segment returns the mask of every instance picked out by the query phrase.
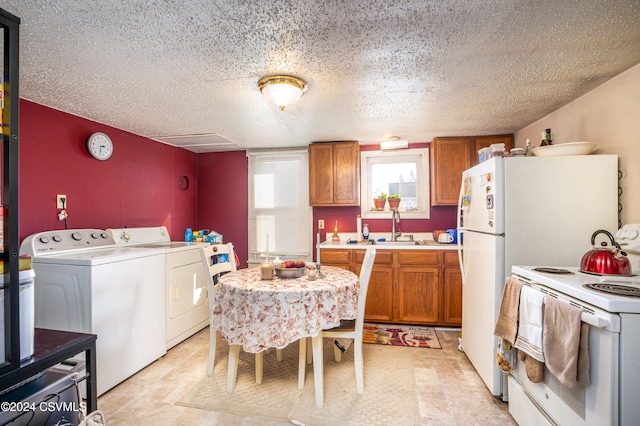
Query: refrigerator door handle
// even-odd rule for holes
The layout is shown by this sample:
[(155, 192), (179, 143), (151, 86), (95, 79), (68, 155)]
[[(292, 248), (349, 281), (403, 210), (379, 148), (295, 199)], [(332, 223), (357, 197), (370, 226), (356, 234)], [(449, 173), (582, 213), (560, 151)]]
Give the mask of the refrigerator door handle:
[(458, 242), (457, 246), (458, 252), (458, 257), (461, 273), (462, 283), (463, 287), (466, 283), (466, 280), (464, 267), (462, 255), (462, 245), (460, 241), (462, 232), (458, 229)]
[(462, 218), (462, 204), (465, 178), (463, 172), (462, 176), (460, 189), (459, 194), (457, 214), (457, 245), (458, 257), (461, 273), (461, 278), (463, 287), (466, 282), (465, 272), (464, 267), (462, 255), (462, 230), (461, 232), (462, 224), (461, 222)]

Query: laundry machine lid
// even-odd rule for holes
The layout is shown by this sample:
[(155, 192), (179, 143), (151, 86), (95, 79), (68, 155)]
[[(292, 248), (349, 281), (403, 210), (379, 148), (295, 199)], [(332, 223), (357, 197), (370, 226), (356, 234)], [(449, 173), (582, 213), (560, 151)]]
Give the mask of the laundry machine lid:
[(140, 247), (112, 247), (108, 248), (82, 251), (68, 252), (35, 257), (33, 260), (33, 265), (44, 264), (74, 265), (83, 266), (95, 266), (105, 264), (115, 263), (144, 257), (155, 256), (164, 256), (165, 253), (163, 249), (156, 249)]

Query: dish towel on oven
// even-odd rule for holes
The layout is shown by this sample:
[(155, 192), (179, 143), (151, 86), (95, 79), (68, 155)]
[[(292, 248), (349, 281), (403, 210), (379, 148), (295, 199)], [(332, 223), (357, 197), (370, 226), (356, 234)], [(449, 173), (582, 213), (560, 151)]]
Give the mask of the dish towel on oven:
[(542, 310), (545, 298), (544, 294), (527, 286), (523, 286), (520, 294), (518, 335), (514, 346), (531, 357), (541, 362), (545, 362), (543, 351), (543, 317)]
[(515, 343), (518, 329), (518, 312), (521, 290), (523, 286), (522, 282), (513, 277), (509, 277), (506, 281), (502, 297), (497, 320), (494, 331), (494, 335), (498, 336), (513, 344)]
[(547, 369), (564, 385), (571, 389), (578, 383), (589, 385), (588, 324), (581, 323), (581, 309), (571, 305), (556, 300), (552, 298), (548, 298), (545, 303), (544, 318), (543, 346)]

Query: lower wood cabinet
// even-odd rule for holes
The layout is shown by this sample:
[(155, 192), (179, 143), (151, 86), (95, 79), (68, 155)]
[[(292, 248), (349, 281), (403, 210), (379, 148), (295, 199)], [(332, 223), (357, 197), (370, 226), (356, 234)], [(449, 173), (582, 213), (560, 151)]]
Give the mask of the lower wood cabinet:
[(397, 260), (397, 309), (395, 318), (400, 322), (407, 323), (438, 323), (440, 318), (440, 300), (441, 288), (439, 265), (442, 252), (433, 250), (398, 250), (396, 254)]
[(400, 322), (407, 323), (439, 323), (440, 297), (439, 271), (437, 266), (412, 266), (404, 266), (399, 269), (397, 292), (397, 300), (398, 306), (396, 319)]
[(351, 250), (345, 249), (332, 249), (330, 250), (321, 250), (320, 254), (321, 258), (321, 265), (332, 266), (354, 271), (351, 265)]
[[(394, 298), (393, 285), (389, 285), (393, 282), (394, 273), (393, 264), (393, 251), (377, 250), (375, 260), (370, 279), (366, 306), (365, 311), (365, 320), (371, 322), (390, 322), (394, 320), (393, 309), (393, 302)], [(365, 252), (364, 250), (352, 250), (355, 258), (355, 267), (354, 272), (359, 275)]]
[[(376, 256), (370, 280), (364, 319), (369, 322), (385, 322), (409, 324), (421, 324), (461, 326), (462, 294), (461, 276), (457, 261), (457, 252), (446, 250), (377, 250)], [(361, 249), (322, 249), (321, 254), (321, 264), (344, 268), (359, 274), (365, 251)]]
[(445, 263), (443, 276), (445, 284), (443, 287), (443, 314), (442, 323), (446, 325), (455, 325), (457, 326), (462, 324), (462, 276), (459, 264), (458, 256), (457, 252), (445, 252), (444, 257)]

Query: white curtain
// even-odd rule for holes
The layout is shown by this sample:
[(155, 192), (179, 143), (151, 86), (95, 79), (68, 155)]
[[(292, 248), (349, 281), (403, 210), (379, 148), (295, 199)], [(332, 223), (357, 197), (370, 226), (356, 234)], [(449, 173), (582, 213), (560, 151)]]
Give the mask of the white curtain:
[(249, 266), (257, 264), (266, 251), (268, 242), (269, 257), (278, 256), (282, 258), (302, 258), (310, 262), (312, 250), (312, 209), (309, 205), (308, 187), (308, 150), (299, 150), (265, 151), (248, 151), (249, 168)]

